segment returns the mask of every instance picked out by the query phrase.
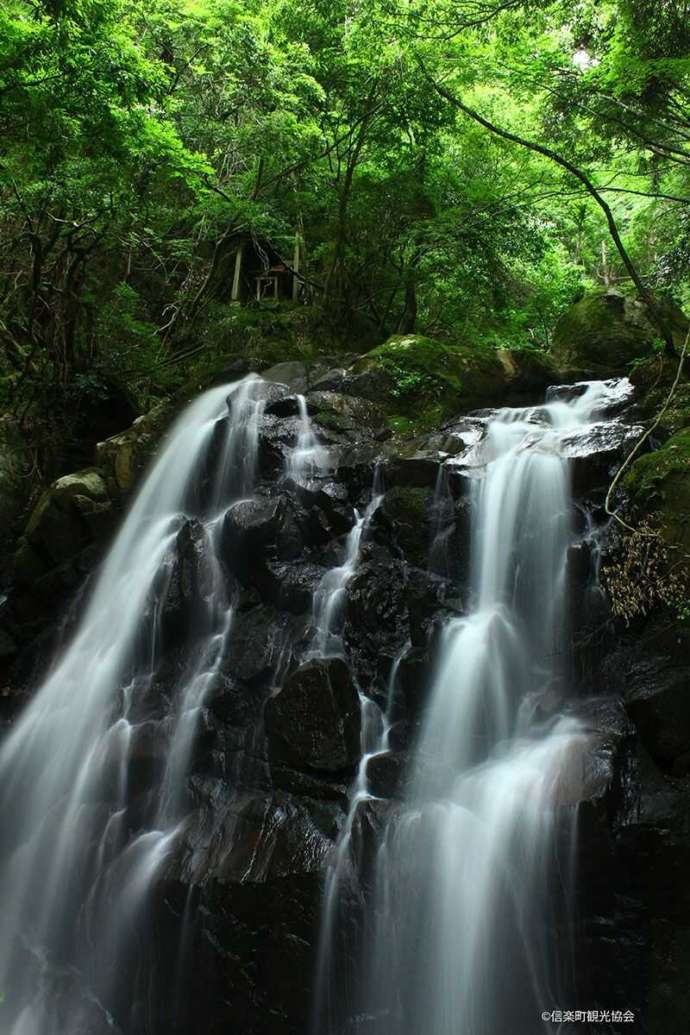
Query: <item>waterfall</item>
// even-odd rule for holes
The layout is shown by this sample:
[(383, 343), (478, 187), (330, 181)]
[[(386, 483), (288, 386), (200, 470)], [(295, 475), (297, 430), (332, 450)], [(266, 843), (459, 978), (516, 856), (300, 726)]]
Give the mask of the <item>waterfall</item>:
[(314, 594), (313, 607), (314, 637), (310, 655), (323, 658), (343, 655), (342, 635), (343, 611), (348, 583), (356, 571), (362, 538), (383, 497), (379, 483), (379, 473), (376, 469), (370, 502), (361, 511), (355, 511), (355, 522), (347, 538), (342, 564), (328, 570), (321, 580)]
[[(233, 603), (219, 555), (222, 517), (229, 504), (252, 493), (256, 477), (258, 435), (263, 405), (263, 381), (251, 375), (236, 384), (212, 389), (187, 408), (170, 432), (166, 444), (145, 481), (97, 577), (78, 629), (0, 749), (0, 794), (3, 822), (0, 838), (0, 898), (2, 902), (2, 935), (0, 939), (0, 991), (3, 995), (3, 1031), (10, 1035), (63, 1035), (94, 1030), (88, 1018), (98, 1015), (111, 1022), (102, 1003), (115, 1001), (125, 1034), (144, 1028), (131, 1003), (137, 984), (137, 936), (143, 934), (145, 902), (153, 881), (167, 860), (186, 816), (185, 783), (199, 716), (220, 668), (233, 618)], [(187, 563), (195, 586), (193, 608), (175, 628), (166, 628), (164, 605), (181, 592), (180, 566)], [(152, 743), (160, 743), (152, 762), (159, 761), (151, 790), (143, 799), (129, 788), (131, 770)], [(182, 648), (183, 657), (163, 712), (154, 686), (167, 652)]]
[(314, 431), (309, 417), (307, 403), (305, 397), (299, 393), (297, 398), (299, 421), (299, 431), (297, 443), (290, 456), (286, 473), (298, 484), (316, 478), (328, 469), (330, 459), (328, 451), (319, 441)]
[[(565, 398), (554, 392), (543, 407), (502, 410), (481, 419), (483, 429), (457, 464), (468, 481), (472, 514), (469, 614), (447, 622), (438, 644), (436, 670), (408, 769), (403, 801), (382, 813), (366, 783), (365, 759), (354, 786), (348, 818), (326, 879), (315, 993), (313, 1035), (359, 1032), (371, 1035), (491, 1035), (504, 1031), (528, 1035), (553, 1029), (540, 1016), (569, 1002), (571, 972), (569, 915), (576, 811), (588, 734), (568, 712), (564, 687), (567, 677), (566, 559), (572, 538), (569, 469), (565, 446), (599, 418), (602, 408), (629, 394), (628, 382), (584, 383)], [(352, 914), (357, 902), (361, 916), (354, 936)], [(379, 749), (387, 747), (385, 722)]]

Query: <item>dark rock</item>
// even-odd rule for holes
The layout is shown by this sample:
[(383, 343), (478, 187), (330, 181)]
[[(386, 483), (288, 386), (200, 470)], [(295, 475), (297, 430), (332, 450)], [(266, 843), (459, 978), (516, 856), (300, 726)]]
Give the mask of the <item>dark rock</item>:
[(268, 563), (267, 568), (273, 580), (267, 598), (276, 606), (299, 615), (311, 610), (314, 593), (323, 575), (323, 569), (316, 564), (304, 563), (294, 563), (277, 561)]
[(312, 381), (311, 387), (313, 391), (326, 391), (341, 392), (347, 376), (347, 369), (344, 367), (333, 367), (320, 375)]
[(11, 635), (5, 630), (0, 628), (0, 666), (6, 663), (7, 661), (15, 656), (17, 651), (17, 645)]
[(441, 458), (421, 451), (416, 451), (408, 455), (402, 455), (391, 457), (386, 463), (383, 470), (385, 485), (391, 487), (397, 486), (401, 487), (435, 489), (438, 482), (441, 466)]
[(353, 770), (360, 757), (360, 701), (346, 664), (338, 658), (308, 661), (288, 677), (282, 688), (266, 705), (266, 723), (271, 753), (273, 757), (301, 768), (331, 772)]
[(160, 621), (163, 644), (167, 647), (195, 634), (208, 631), (204, 619), (207, 614), (207, 601), (214, 589), (210, 544), (204, 526), (198, 520), (186, 520), (178, 532), (167, 566), (162, 568), (154, 585), (151, 602)]
[(300, 419), (296, 416), (292, 417), (278, 417), (273, 414), (266, 414), (262, 422), (259, 434), (259, 465), (262, 476), (266, 478), (272, 478), (285, 472), (291, 452), (294, 448), (298, 441), (301, 425)]
[(380, 561), (366, 561), (361, 563), (348, 583), (346, 601), (344, 635), (350, 650), (358, 656), (359, 665), (370, 679), (376, 671), (382, 655), (392, 657), (402, 648), (408, 637), (408, 628), (406, 598), (406, 569), (403, 563), (385, 557)]
[[(265, 413), (282, 418), (287, 417), (296, 417), (300, 415), (300, 411), (298, 395), (294, 394), (281, 397), (271, 402), (266, 406)], [(309, 407), (307, 412), (313, 412)]]
[(426, 567), (430, 542), (430, 506), (433, 498), (427, 489), (396, 486), (386, 492), (379, 508), (372, 518), (371, 524), (372, 534), (381, 534), (386, 541), (390, 537), (402, 556), (411, 564), (418, 567)]
[(221, 543), (228, 563), (231, 567), (244, 563), (240, 557), (247, 557), (270, 545), (275, 545), (280, 528), (285, 504), (281, 497), (267, 498), (258, 498), (240, 500), (229, 508), (224, 516)]
[(356, 437), (367, 435), (376, 437), (386, 426), (386, 417), (384, 411), (374, 402), (369, 399), (328, 391), (311, 391), (307, 397), (309, 407), (317, 423), (333, 431)]
[(642, 740), (654, 758), (661, 764), (670, 765), (690, 751), (690, 667), (678, 667), (672, 663), (664, 663), (657, 657), (649, 660), (643, 667), (637, 666), (631, 677), (626, 694), (626, 707), (638, 730)]
[(267, 687), (275, 683), (276, 675), (290, 659), (289, 645), (299, 640), (306, 633), (307, 619), (287, 615), (262, 604), (245, 610), (239, 610), (234, 616), (228, 651), (222, 668), (229, 676), (253, 687), (262, 686)]
[(427, 700), (432, 681), (434, 666), (433, 660), (424, 649), (410, 650), (401, 660), (398, 672), (398, 679), (406, 705), (407, 712), (414, 719), (418, 719)]
[(366, 769), (366, 777), (370, 793), (380, 798), (396, 798), (401, 797), (407, 760), (407, 756), (401, 753), (391, 752), (384, 752), (373, 755), (368, 759)]
[(623, 696), (628, 713), (637, 727), (641, 740), (651, 755), (660, 765), (669, 767), (690, 750), (690, 667), (688, 663), (690, 636), (685, 626), (657, 620), (650, 623), (632, 642), (623, 642), (607, 660), (602, 670), (610, 685)]

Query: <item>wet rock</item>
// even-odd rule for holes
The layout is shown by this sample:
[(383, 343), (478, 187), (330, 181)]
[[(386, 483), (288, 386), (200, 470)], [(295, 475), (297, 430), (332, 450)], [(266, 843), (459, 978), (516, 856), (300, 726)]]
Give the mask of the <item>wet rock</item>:
[[(289, 417), (296, 417), (300, 415), (300, 408), (298, 394), (289, 394), (281, 397), (271, 402), (266, 406), (265, 413), (282, 418)], [(309, 406), (307, 412), (311, 412)]]
[(429, 645), (435, 630), (449, 618), (463, 614), (463, 604), (458, 594), (459, 588), (456, 581), (450, 582), (446, 579), (428, 572), (415, 571), (408, 574), (406, 597), (409, 620), (409, 639), (413, 648), (424, 651)]
[(298, 441), (301, 427), (300, 419), (296, 416), (292, 417), (279, 417), (273, 414), (266, 414), (259, 432), (259, 465), (262, 476), (266, 478), (272, 478), (286, 471), (290, 455)]
[(626, 707), (638, 730), (642, 740), (654, 758), (661, 764), (670, 765), (680, 760), (690, 752), (690, 667), (681, 667), (660, 663), (657, 657), (641, 669), (637, 668), (626, 693)]
[(399, 561), (384, 557), (380, 560), (366, 561), (360, 564), (347, 586), (344, 635), (350, 650), (358, 656), (358, 667), (368, 674), (369, 679), (376, 672), (382, 655), (388, 658), (394, 656), (406, 642), (408, 635), (406, 596), (406, 566)]
[(251, 687), (275, 685), (276, 677), (290, 661), (290, 644), (297, 642), (305, 635), (308, 623), (307, 616), (295, 616), (276, 611), (264, 604), (237, 611), (234, 616), (228, 651), (222, 668), (230, 677), (241, 681)]
[(434, 662), (429, 653), (423, 649), (416, 649), (408, 652), (401, 661), (398, 672), (398, 681), (405, 704), (406, 713), (414, 720), (418, 720), (427, 701), (432, 682), (434, 670)]
[(282, 520), (285, 504), (282, 497), (242, 499), (227, 510), (224, 518), (221, 539), (223, 551), (228, 563), (231, 567), (251, 562), (252, 556), (269, 545), (275, 545)]
[(307, 397), (310, 412), (314, 414), (315, 422), (333, 431), (356, 437), (367, 435), (377, 437), (387, 430), (385, 413), (377, 404), (369, 399), (343, 394), (332, 391), (311, 391)]
[(301, 562), (295, 563), (277, 561), (267, 563), (267, 569), (272, 579), (271, 586), (264, 589), (265, 595), (275, 606), (300, 615), (311, 611), (314, 593), (324, 573), (319, 565)]
[(600, 495), (606, 491), (616, 469), (624, 459), (637, 441), (642, 431), (640, 426), (630, 424), (624, 421), (603, 421), (589, 425), (586, 429), (574, 431), (560, 436), (560, 446), (562, 453), (570, 462), (574, 495), (580, 497), (585, 496), (597, 489)]
[[(194, 922), (181, 963), (185, 977), (185, 999), (175, 1001), (162, 1028), (176, 1035), (184, 1035), (198, 1026), (201, 1016), (206, 1035), (220, 1035), (235, 1026), (247, 1035), (298, 1035), (308, 1029), (310, 996), (315, 959), (322, 873), (344, 815), (337, 803), (306, 798), (299, 801), (287, 793), (247, 791), (230, 795), (223, 780), (195, 780), (195, 795), (200, 804), (185, 831), (184, 838), (157, 889), (163, 910), (155, 939), (160, 963), (166, 944), (178, 945), (177, 940), (164, 937), (168, 927), (175, 930), (175, 918), (183, 911), (187, 896), (192, 894)], [(170, 1003), (163, 986), (155, 1000)], [(180, 959), (169, 961), (171, 980)]]
[(312, 391), (324, 391), (341, 392), (347, 376), (347, 368), (341, 366), (331, 368), (322, 373), (312, 381), (311, 385)]
[(411, 564), (418, 567), (426, 567), (430, 542), (430, 531), (429, 511), (432, 498), (428, 489), (403, 486), (395, 486), (385, 493), (382, 503), (372, 519), (371, 526), (373, 535), (382, 535), (386, 541), (390, 539), (403, 557)]
[(204, 526), (198, 520), (186, 520), (177, 535), (169, 562), (160, 572), (159, 579), (164, 584), (159, 588), (154, 584), (153, 595), (155, 612), (160, 615), (161, 633), (165, 644), (170, 645), (208, 631), (204, 619), (207, 613), (207, 601), (214, 590), (210, 544)]
[(438, 454), (428, 453), (421, 450), (415, 450), (406, 455), (393, 456), (388, 459), (383, 469), (383, 475), (386, 486), (391, 487), (398, 486), (416, 488), (435, 489), (438, 483), (442, 460)]
[(280, 691), (266, 705), (266, 723), (271, 753), (273, 757), (301, 768), (331, 772), (353, 770), (359, 760), (360, 712), (359, 698), (346, 664), (340, 659), (318, 659), (307, 662), (288, 677)]
[(399, 798), (402, 794), (407, 758), (405, 754), (398, 752), (384, 752), (371, 756), (367, 761), (366, 776), (370, 793), (380, 798)]
[(635, 724), (642, 742), (656, 762), (664, 767), (670, 767), (690, 750), (690, 666), (687, 661), (690, 638), (687, 628), (660, 620), (651, 623), (630, 643), (623, 643), (606, 661), (603, 672), (609, 681), (623, 696), (627, 712)]

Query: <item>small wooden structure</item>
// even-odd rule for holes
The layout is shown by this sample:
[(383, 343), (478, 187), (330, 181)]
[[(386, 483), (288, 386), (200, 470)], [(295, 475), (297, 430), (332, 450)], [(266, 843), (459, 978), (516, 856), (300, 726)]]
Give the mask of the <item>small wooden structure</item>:
[(304, 248), (298, 235), (294, 238), (291, 264), (280, 254), (273, 243), (247, 234), (238, 241), (234, 257), (231, 302), (243, 304), (251, 302), (277, 302), (283, 300), (299, 300), (305, 282), (299, 272)]

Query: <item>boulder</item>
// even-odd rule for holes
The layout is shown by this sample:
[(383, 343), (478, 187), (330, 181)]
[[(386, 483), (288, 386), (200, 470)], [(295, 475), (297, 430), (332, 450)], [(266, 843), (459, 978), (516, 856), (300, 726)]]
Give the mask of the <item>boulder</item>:
[(379, 508), (374, 515), (371, 522), (372, 533), (378, 538), (383, 537), (385, 541), (390, 537), (402, 556), (411, 564), (418, 567), (426, 567), (431, 543), (430, 509), (433, 497), (429, 489), (396, 485), (387, 491)]
[(112, 504), (104, 477), (97, 468), (89, 469), (61, 477), (44, 492), (30, 516), (15, 558), (15, 576), (20, 585), (32, 585), (36, 578), (67, 562), (111, 527), (113, 515)]
[(353, 771), (360, 757), (360, 704), (359, 697), (345, 662), (338, 658), (309, 660), (288, 677), (280, 691), (267, 702), (265, 714), (271, 756), (300, 768), (328, 772)]
[(408, 427), (433, 428), (458, 411), (497, 401), (504, 397), (512, 375), (495, 350), (466, 344), (441, 342), (419, 335), (396, 335), (357, 360), (350, 369), (351, 381), (343, 390), (353, 391), (386, 407), (390, 417), (401, 417)]
[(366, 767), (366, 776), (369, 792), (377, 797), (386, 798), (398, 798), (402, 796), (403, 785), (407, 756), (401, 752), (381, 752), (371, 756), (368, 760)]
[(204, 620), (207, 614), (206, 601), (213, 592), (213, 577), (210, 542), (203, 526), (198, 520), (186, 520), (178, 532), (168, 565), (161, 570), (164, 584), (161, 588), (161, 599), (155, 599), (154, 612), (159, 617), (164, 645), (176, 645), (196, 635), (208, 632), (208, 623)]
[(334, 431), (357, 437), (364, 435), (379, 437), (390, 433), (386, 423), (386, 414), (377, 402), (360, 397), (322, 390), (310, 392), (307, 398), (309, 409), (317, 423)]
[(290, 658), (289, 645), (298, 641), (305, 635), (308, 623), (308, 617), (279, 612), (264, 604), (257, 604), (246, 609), (240, 608), (234, 615), (228, 650), (223, 665), (224, 673), (250, 687), (267, 687), (274, 684), (279, 670), (283, 671)]
[(303, 394), (307, 390), (308, 382), (308, 368), (304, 362), (296, 361), (279, 362), (261, 373), (266, 381), (287, 385), (291, 392)]
[(151, 457), (173, 415), (173, 408), (169, 402), (162, 402), (148, 413), (136, 419), (131, 426), (121, 433), (99, 442), (96, 448), (96, 458), (98, 466), (103, 469), (111, 491), (129, 493), (134, 487), (136, 481)]
[[(639, 299), (613, 290), (592, 292), (571, 306), (558, 321), (554, 330), (551, 358), (560, 371), (595, 376), (606, 376), (623, 373), (631, 362), (651, 355), (659, 345), (660, 331), (651, 321), (645, 306)], [(681, 310), (667, 299), (656, 299), (661, 314), (672, 332), (679, 349), (687, 329), (687, 320)]]

